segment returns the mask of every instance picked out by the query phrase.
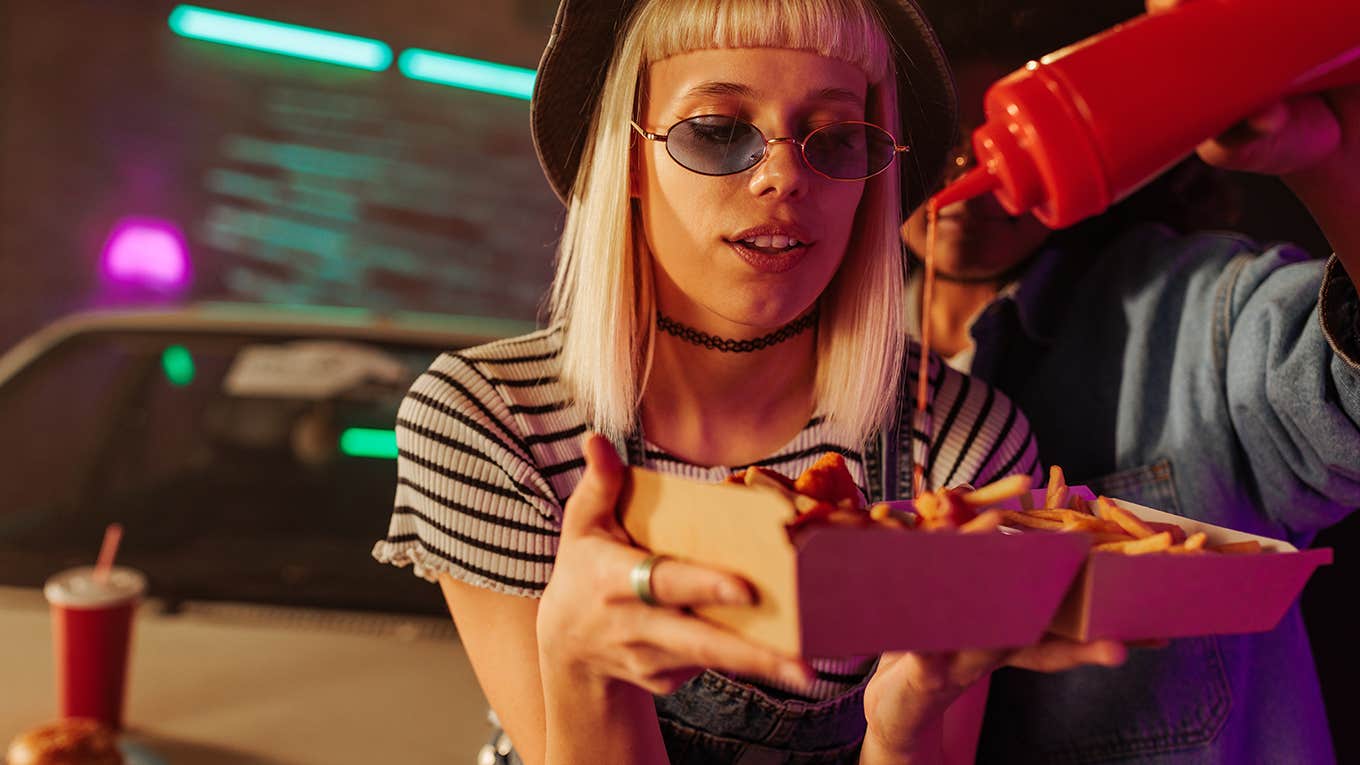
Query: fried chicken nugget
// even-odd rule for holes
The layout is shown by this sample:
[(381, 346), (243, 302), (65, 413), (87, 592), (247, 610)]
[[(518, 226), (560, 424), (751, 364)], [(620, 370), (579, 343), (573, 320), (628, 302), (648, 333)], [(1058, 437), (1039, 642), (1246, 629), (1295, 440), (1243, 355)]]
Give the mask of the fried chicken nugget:
[(827, 452), (820, 457), (814, 465), (805, 471), (794, 481), (794, 489), (799, 493), (833, 504), (838, 504), (843, 500), (850, 500), (854, 509), (863, 509), (866, 503), (842, 456), (834, 452)]

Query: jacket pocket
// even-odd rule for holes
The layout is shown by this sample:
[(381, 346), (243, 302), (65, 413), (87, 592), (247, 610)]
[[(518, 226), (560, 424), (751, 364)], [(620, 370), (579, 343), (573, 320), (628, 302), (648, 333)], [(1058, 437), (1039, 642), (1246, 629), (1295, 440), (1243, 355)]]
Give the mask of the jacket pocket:
[(1180, 515), (1179, 503), (1174, 484), (1172, 466), (1169, 460), (1164, 459), (1148, 465), (1120, 471), (1087, 481), (1087, 485), (1097, 494), (1119, 499)]

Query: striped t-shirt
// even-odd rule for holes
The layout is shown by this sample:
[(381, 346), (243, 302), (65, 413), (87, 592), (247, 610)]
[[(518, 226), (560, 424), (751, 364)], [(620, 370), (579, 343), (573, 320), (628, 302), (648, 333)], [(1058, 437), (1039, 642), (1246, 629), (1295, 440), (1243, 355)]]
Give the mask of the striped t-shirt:
[[(558, 379), (559, 332), (543, 331), (440, 356), (412, 386), (398, 413), (398, 486), (388, 534), (372, 551), (377, 561), (412, 566), (417, 575), (434, 582), (441, 573), (490, 590), (526, 597), (540, 597), (550, 577), (557, 548), (564, 504), (585, 471), (580, 439), (587, 429), (585, 418)], [(982, 484), (1011, 473), (1036, 474), (1040, 464), (1026, 419), (1002, 394), (931, 359), (930, 382), (934, 431), (928, 450), (928, 485)], [(813, 464), (824, 451), (840, 451), (861, 487), (866, 486), (864, 445), (839, 442), (821, 416), (814, 417), (791, 442), (758, 463), (794, 477)], [(873, 661), (869, 657), (812, 660), (819, 681), (804, 695), (816, 699), (829, 698), (860, 682)], [(643, 468), (705, 481), (719, 481), (746, 466), (697, 466), (643, 441)], [(917, 354), (911, 353), (906, 378), (914, 382)]]

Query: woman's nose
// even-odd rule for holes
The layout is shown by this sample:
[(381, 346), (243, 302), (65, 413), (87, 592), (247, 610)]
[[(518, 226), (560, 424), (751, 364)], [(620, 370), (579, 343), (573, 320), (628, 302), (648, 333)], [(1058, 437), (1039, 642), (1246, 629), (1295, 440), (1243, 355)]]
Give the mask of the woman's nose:
[(776, 139), (767, 144), (765, 154), (752, 170), (749, 185), (751, 192), (757, 196), (771, 195), (778, 198), (800, 195), (806, 191), (810, 170), (806, 165), (798, 144), (791, 139)]

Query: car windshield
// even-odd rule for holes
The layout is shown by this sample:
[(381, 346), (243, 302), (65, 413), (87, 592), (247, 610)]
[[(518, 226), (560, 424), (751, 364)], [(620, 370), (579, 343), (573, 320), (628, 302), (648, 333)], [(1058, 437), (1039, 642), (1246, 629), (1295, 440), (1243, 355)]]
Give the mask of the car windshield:
[(438, 592), (415, 580), (408, 570), (366, 563), (372, 546), (386, 531), (396, 479), (393, 425), (404, 390), (439, 352), (491, 339), (488, 335), (394, 340), (361, 331), (247, 330), (156, 328), (106, 329), (76, 333), (36, 355), (18, 371), (0, 375), (0, 421), (7, 424), (1, 448), (8, 473), (0, 489), (0, 585), (37, 586), (58, 569), (92, 562), (107, 524), (118, 521), (125, 529), (118, 561), (147, 573), (151, 594), (169, 603), (208, 600), (423, 614), (445, 614)]

